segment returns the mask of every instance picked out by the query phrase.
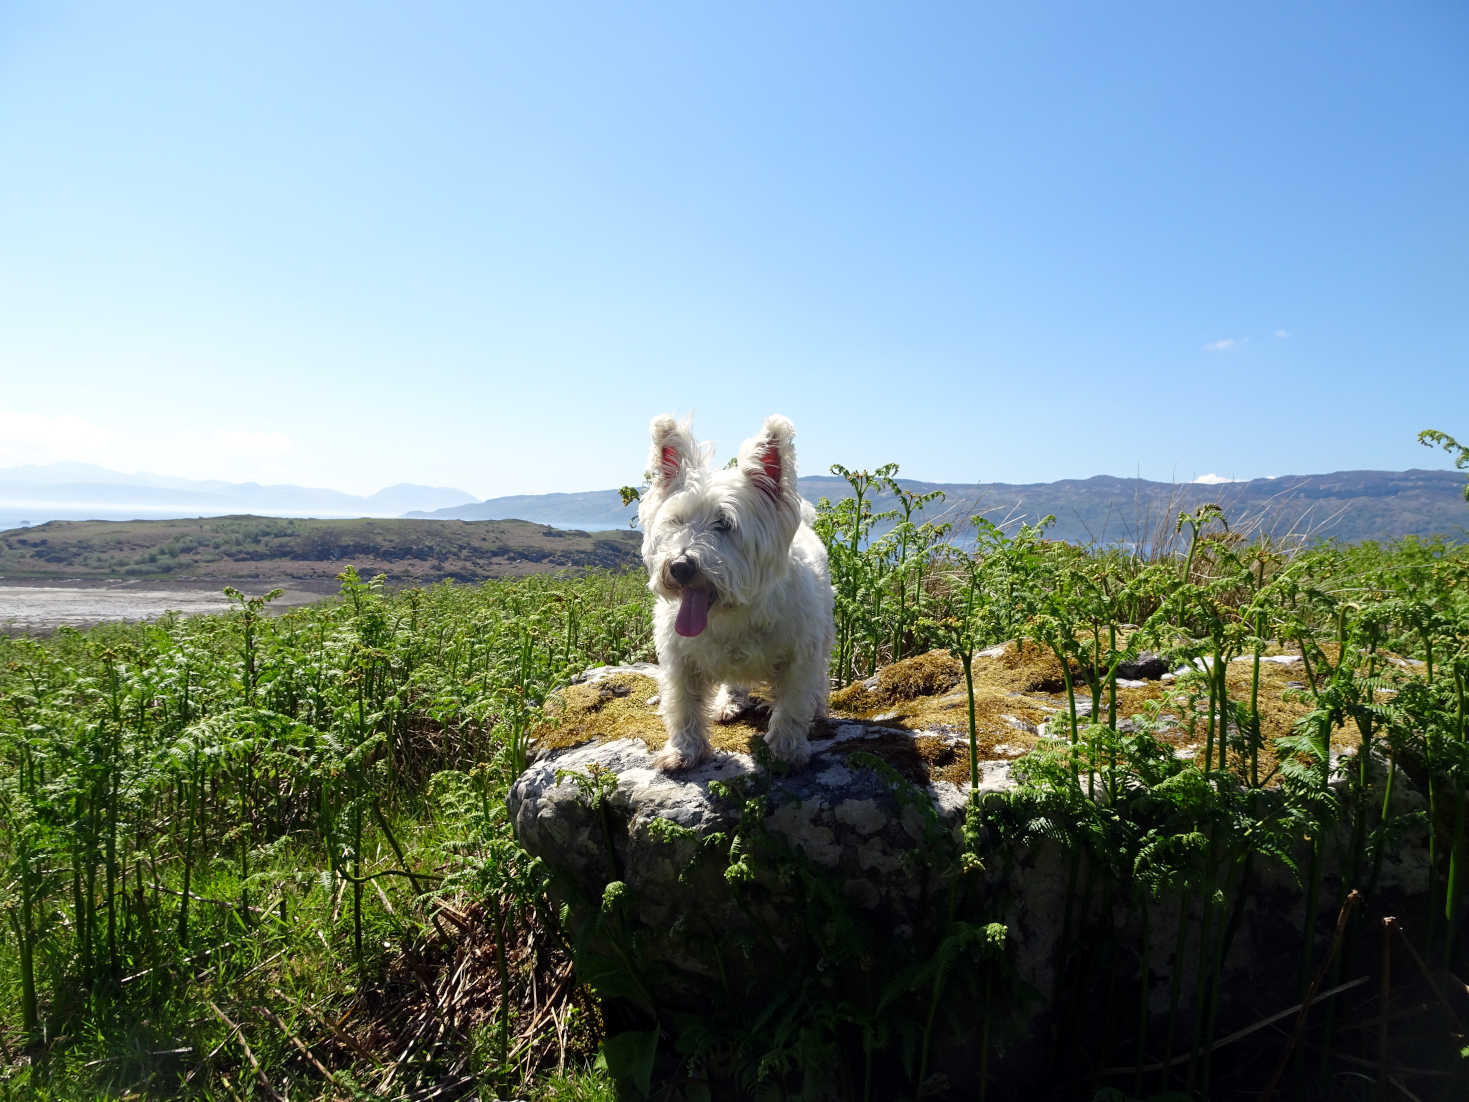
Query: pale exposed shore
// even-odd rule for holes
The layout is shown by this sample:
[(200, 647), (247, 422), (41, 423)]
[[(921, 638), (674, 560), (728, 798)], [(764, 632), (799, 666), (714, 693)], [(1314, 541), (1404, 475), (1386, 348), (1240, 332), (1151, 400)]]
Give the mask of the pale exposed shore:
[[(47, 634), (62, 626), (83, 627), (105, 622), (151, 620), (173, 611), (185, 614), (226, 612), (230, 604), (219, 588), (211, 587), (104, 586), (57, 586), (0, 584), (0, 632), (11, 634)], [(300, 590), (288, 590), (270, 606), (275, 609), (322, 600), (321, 595)]]

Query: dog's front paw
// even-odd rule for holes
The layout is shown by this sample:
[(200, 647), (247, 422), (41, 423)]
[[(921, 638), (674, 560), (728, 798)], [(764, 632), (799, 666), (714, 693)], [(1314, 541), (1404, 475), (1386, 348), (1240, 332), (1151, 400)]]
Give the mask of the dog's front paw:
[(782, 729), (773, 725), (765, 738), (767, 747), (774, 758), (796, 769), (804, 767), (810, 759), (811, 749), (804, 730), (794, 730)]
[(652, 763), (655, 769), (667, 773), (684, 771), (700, 764), (710, 755), (707, 748), (701, 749), (679, 748), (671, 742), (653, 756)]

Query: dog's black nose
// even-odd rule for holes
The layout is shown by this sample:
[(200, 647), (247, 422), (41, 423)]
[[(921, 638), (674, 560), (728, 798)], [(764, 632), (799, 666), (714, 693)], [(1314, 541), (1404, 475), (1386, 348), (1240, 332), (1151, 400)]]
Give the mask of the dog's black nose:
[(688, 584), (697, 574), (697, 569), (693, 562), (686, 558), (681, 558), (671, 561), (669, 571), (675, 581), (682, 585)]

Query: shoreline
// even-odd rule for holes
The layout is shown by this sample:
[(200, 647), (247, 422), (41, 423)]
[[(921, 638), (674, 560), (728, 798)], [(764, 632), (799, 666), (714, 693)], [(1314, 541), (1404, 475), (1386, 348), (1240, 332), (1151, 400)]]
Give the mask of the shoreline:
[[(0, 588), (146, 592), (157, 591), (222, 594), (226, 585), (245, 592), (261, 587), (262, 583), (259, 578), (209, 580), (194, 578), (171, 578), (164, 576), (137, 578), (90, 578), (14, 577), (0, 574)], [(335, 595), (339, 591), (340, 583), (334, 580), (329, 589), (324, 584), (319, 586), (307, 579), (291, 578), (263, 590), (282, 588), (289, 594), (312, 594), (318, 598)]]
[[(223, 594), (223, 584), (160, 584), (156, 581), (113, 581), (108, 583), (40, 581), (0, 578), (0, 634), (11, 636), (47, 636), (64, 627), (83, 629), (107, 623), (132, 623), (156, 620), (172, 611), (185, 615), (216, 615), (228, 612), (234, 606)], [(324, 600), (331, 595), (296, 587), (282, 587), (286, 591), (268, 606), (270, 611), (279, 612)]]

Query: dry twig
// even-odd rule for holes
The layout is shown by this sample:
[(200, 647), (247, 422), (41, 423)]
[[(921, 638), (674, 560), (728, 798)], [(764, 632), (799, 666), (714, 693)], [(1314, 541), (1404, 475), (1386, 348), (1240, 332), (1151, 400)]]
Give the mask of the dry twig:
[(1307, 1015), (1321, 983), (1337, 956), (1351, 915), (1361, 898), (1360, 892), (1353, 888), (1348, 894), (1340, 908), (1330, 948), (1311, 984), (1301, 1006), (1294, 1031), (1262, 1095), (1260, 1102), (1269, 1102), (1299, 1042), (1305, 1026)]
[(265, 1093), (277, 1102), (286, 1102), (285, 1098), (273, 1087), (245, 1038), (242, 1028), (231, 1021), (215, 1004), (212, 1000), (204, 999), (205, 1003), (215, 1015), (231, 1032), (233, 1039), (237, 1040)]
[(285, 1022), (266, 1007), (257, 1005), (254, 1009), (276, 1027), (319, 1074), (329, 1082), (335, 1083), (334, 1074), (324, 1066), (299, 1037), (287, 1026)]

